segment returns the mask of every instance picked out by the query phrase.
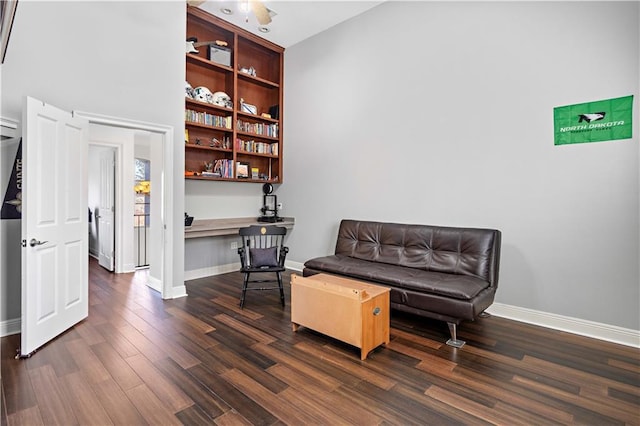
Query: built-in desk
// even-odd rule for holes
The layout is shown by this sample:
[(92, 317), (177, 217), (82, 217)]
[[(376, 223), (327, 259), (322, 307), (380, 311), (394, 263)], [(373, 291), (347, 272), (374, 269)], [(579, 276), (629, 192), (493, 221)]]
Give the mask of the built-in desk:
[(185, 239), (207, 237), (231, 235), (238, 235), (239, 229), (247, 226), (256, 225), (268, 226), (273, 225), (285, 227), (289, 230), (294, 227), (295, 218), (289, 217), (284, 217), (282, 222), (268, 223), (262, 222), (258, 222), (257, 217), (250, 217), (246, 218), (205, 219), (199, 220), (194, 220), (191, 227), (185, 227)]

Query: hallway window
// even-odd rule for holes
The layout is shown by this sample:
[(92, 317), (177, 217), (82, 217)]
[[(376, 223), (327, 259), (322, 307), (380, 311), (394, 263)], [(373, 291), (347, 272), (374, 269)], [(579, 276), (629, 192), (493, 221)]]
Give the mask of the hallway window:
[(134, 237), (136, 241), (136, 267), (143, 267), (149, 265), (147, 258), (148, 238), (148, 232), (150, 221), (150, 160), (136, 158), (134, 172), (134, 195), (135, 199), (134, 204)]

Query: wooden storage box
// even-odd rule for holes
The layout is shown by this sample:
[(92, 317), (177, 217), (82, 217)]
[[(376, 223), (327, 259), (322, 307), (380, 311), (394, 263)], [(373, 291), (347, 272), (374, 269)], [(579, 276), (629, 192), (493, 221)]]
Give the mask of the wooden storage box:
[(365, 359), (370, 351), (380, 345), (389, 343), (389, 318), (390, 304), (389, 299), (390, 289), (368, 283), (326, 274), (319, 274), (308, 277), (301, 277), (293, 274), (291, 280), (291, 318), (294, 331), (303, 326), (357, 347), (361, 349), (361, 360)]

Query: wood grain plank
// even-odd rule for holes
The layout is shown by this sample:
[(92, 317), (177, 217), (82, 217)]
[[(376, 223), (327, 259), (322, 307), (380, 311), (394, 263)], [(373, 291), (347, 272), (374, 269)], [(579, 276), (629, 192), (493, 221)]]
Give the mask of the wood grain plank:
[(100, 359), (95, 354), (84, 339), (79, 339), (67, 342), (65, 344), (70, 354), (79, 368), (91, 383), (99, 383), (111, 377), (109, 373)]
[(262, 332), (258, 330), (254, 327), (250, 326), (239, 320), (235, 319), (231, 317), (226, 314), (217, 314), (214, 318), (218, 321), (241, 333), (258, 342), (265, 344), (269, 344), (276, 340), (272, 335)]
[(229, 296), (224, 295), (211, 299), (211, 302), (215, 303), (233, 312), (249, 319), (256, 320), (260, 319), (263, 315), (256, 312), (246, 307), (242, 310), (239, 306), (239, 299)]
[(166, 358), (161, 360), (154, 362), (154, 366), (160, 370), (168, 379), (182, 390), (209, 418), (214, 419), (225, 412), (229, 410), (228, 404), (209, 388), (202, 383), (199, 378), (185, 370), (178, 365), (171, 358)]
[(352, 424), (378, 424), (384, 419), (373, 414), (368, 410), (347, 402), (331, 391), (338, 388), (335, 388), (330, 390), (316, 385), (303, 376), (283, 365), (275, 365), (267, 370), (272, 374), (288, 384), (291, 387), (278, 394), (288, 399), (291, 404), (298, 405), (295, 400), (291, 395), (287, 396), (286, 393), (296, 393), (303, 399), (299, 404), (300, 406), (311, 403), (313, 404), (312, 409), (317, 411), (334, 413), (332, 417), (327, 419), (329, 424), (341, 424), (346, 422)]
[(400, 339), (416, 343), (422, 346), (437, 350), (443, 347), (443, 343), (423, 336), (412, 333), (399, 329), (394, 328), (390, 333), (392, 342), (395, 339)]
[(527, 410), (533, 415), (537, 415), (553, 421), (566, 424), (573, 422), (573, 416), (545, 395), (533, 392), (525, 388), (517, 387), (505, 382), (462, 367), (451, 369), (438, 368), (437, 364), (425, 363), (416, 367), (434, 375), (469, 389), (473, 392), (490, 397)]
[(219, 426), (249, 426), (253, 424), (246, 419), (238, 413), (233, 410), (222, 415), (215, 419), (215, 424)]
[(101, 324), (96, 327), (105, 338), (105, 339), (123, 359), (141, 353), (111, 322), (107, 323)]
[(615, 419), (630, 424), (639, 423), (638, 411), (631, 412), (620, 410), (608, 401), (604, 402), (601, 400), (588, 399), (559, 389), (548, 386), (517, 375), (513, 379), (514, 383), (519, 383), (526, 386), (527, 388), (534, 389), (540, 392), (585, 410), (592, 411), (596, 417), (596, 413), (604, 417), (608, 417), (608, 420)]
[(140, 354), (139, 354), (125, 360), (148, 387), (162, 402), (173, 413), (180, 411), (194, 404), (194, 402), (177, 386), (165, 378), (163, 374), (153, 366), (150, 361)]
[(278, 420), (262, 407), (227, 381), (219, 374), (217, 374), (201, 365), (189, 369), (189, 374), (191, 374), (225, 404), (223, 415), (234, 410), (249, 422), (255, 425), (267, 425), (272, 424)]
[(69, 401), (64, 398), (62, 390), (52, 366), (47, 365), (29, 370), (29, 376), (34, 388), (37, 389), (36, 397), (40, 413), (45, 424), (70, 425), (76, 425), (78, 422)]
[(340, 356), (332, 354), (330, 350), (321, 352), (312, 346), (303, 342), (295, 345), (295, 347), (303, 351), (321, 358), (325, 362), (329, 362), (338, 368), (353, 375), (360, 377), (364, 380), (383, 389), (389, 389), (395, 385), (397, 381), (386, 376), (370, 370), (364, 366), (362, 361), (358, 358), (353, 358), (353, 356)]
[(181, 309), (174, 307), (169, 307), (165, 309), (172, 317), (163, 321), (172, 321), (176, 319), (181, 321), (175, 321), (181, 324), (186, 324), (193, 328), (195, 331), (206, 334), (210, 332), (215, 331), (215, 328), (209, 324), (188, 313)]
[(282, 399), (241, 371), (236, 369), (233, 369), (226, 372), (222, 375), (226, 380), (273, 415), (285, 423), (310, 424), (314, 424), (318, 423), (318, 419), (311, 414), (300, 410), (295, 406)]
[[(466, 412), (480, 419), (494, 424), (509, 425), (517, 425), (530, 426), (531, 422), (524, 419), (498, 412), (492, 407), (488, 407), (458, 396), (458, 395), (447, 390), (436, 386), (431, 386), (424, 394)], [(522, 413), (522, 417), (526, 417), (526, 413)]]
[(100, 343), (105, 341), (104, 337), (89, 321), (83, 321), (74, 327), (75, 329), (85, 341), (89, 345)]
[(112, 425), (113, 423), (95, 394), (93, 388), (87, 381), (82, 372), (76, 372), (64, 376), (58, 379), (65, 394), (65, 398), (69, 401), (75, 415), (80, 425), (88, 425), (92, 424), (101, 425)]
[(173, 425), (178, 426), (182, 426), (182, 424), (176, 416), (169, 410), (166, 407), (144, 383), (140, 385), (130, 389), (125, 392), (128, 397), (136, 408), (150, 425), (164, 425), (169, 426)]
[(328, 391), (334, 390), (341, 385), (341, 381), (330, 375), (316, 369), (312, 364), (303, 361), (289, 354), (279, 350), (271, 346), (260, 343), (257, 343), (251, 347), (258, 352), (266, 355), (278, 362), (274, 367), (269, 367), (267, 371), (271, 372), (273, 368), (279, 365), (285, 365), (294, 371), (296, 375), (304, 377), (306, 383), (310, 383)]
[(130, 324), (122, 327), (118, 328), (118, 332), (122, 334), (135, 348), (152, 362), (168, 357), (168, 353), (163, 348), (159, 347), (152, 342), (143, 334), (132, 326)]
[(44, 426), (45, 424), (43, 420), (38, 407), (35, 406), (30, 408), (26, 408), (8, 415), (7, 422), (7, 426)]
[(30, 414), (26, 410), (37, 406), (37, 402), (36, 395), (29, 377), (27, 365), (23, 360), (14, 358), (17, 353), (16, 349), (20, 347), (20, 335), (13, 335), (2, 338), (0, 349), (0, 375), (2, 382), (2, 386), (5, 405), (4, 408), (9, 416), (14, 413), (25, 411), (25, 415)]
[[(70, 373), (79, 371), (78, 367), (69, 353), (64, 344), (53, 344), (50, 342), (40, 348), (29, 358), (25, 360), (28, 369), (32, 369), (39, 368), (43, 366), (49, 365), (54, 368), (55, 374), (59, 377)], [(57, 338), (57, 342), (69, 341), (73, 340), (70, 336), (80, 336), (73, 330), (68, 330)], [(39, 355), (36, 358), (35, 354)]]
[[(195, 404), (176, 413), (175, 414), (176, 418), (184, 425), (211, 425), (214, 420), (207, 416), (206, 413)], [(221, 416), (217, 417), (220, 418)]]
[(100, 383), (99, 386), (95, 386), (94, 389), (96, 396), (107, 413), (112, 422), (117, 425), (144, 425), (148, 424), (120, 387), (114, 380), (111, 378)]
[(112, 377), (124, 391), (136, 387), (143, 383), (141, 379), (119, 354), (107, 343), (100, 343), (92, 346), (93, 351)]
[(266, 364), (261, 362), (260, 364), (253, 362), (256, 358), (257, 352), (253, 351), (249, 348), (242, 349), (237, 347), (229, 348), (227, 346), (216, 348), (216, 356), (222, 360), (228, 366), (235, 366), (232, 368), (240, 370), (252, 378), (252, 379), (268, 389), (272, 392), (277, 393), (286, 388), (286, 384), (277, 379), (266, 372), (263, 367), (268, 367), (274, 364), (273, 362)]

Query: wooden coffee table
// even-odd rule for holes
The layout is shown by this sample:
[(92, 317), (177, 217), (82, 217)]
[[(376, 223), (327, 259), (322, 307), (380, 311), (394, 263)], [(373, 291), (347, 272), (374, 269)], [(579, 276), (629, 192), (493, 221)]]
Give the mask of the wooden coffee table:
[(300, 325), (357, 347), (361, 349), (361, 360), (365, 359), (370, 351), (380, 345), (389, 343), (389, 313), (390, 309), (389, 288), (347, 278), (324, 274), (319, 274), (308, 277), (303, 277), (293, 274), (291, 278), (291, 317), (293, 332), (297, 331)]

